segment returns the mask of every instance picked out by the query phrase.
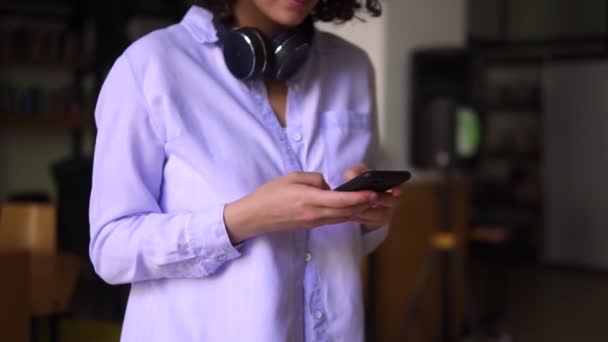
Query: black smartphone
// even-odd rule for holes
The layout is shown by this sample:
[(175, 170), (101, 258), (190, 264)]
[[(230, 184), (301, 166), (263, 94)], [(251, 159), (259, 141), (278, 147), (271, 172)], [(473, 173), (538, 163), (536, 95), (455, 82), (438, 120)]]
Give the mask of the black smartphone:
[(356, 177), (334, 189), (336, 191), (355, 191), (368, 190), (378, 192), (385, 192), (402, 184), (411, 178), (410, 172), (406, 171), (387, 171), (376, 170), (372, 171), (368, 171)]

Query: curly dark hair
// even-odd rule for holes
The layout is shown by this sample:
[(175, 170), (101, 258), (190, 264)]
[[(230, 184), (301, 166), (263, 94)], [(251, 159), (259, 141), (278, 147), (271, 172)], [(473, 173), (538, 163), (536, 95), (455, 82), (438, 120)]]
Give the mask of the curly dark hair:
[[(381, 15), (381, 9), (380, 0), (319, 0), (312, 13), (313, 19), (328, 22), (346, 22), (356, 17), (355, 13), (363, 8), (372, 16), (376, 17)], [(237, 0), (189, 0), (193, 4), (205, 8), (217, 15), (231, 15), (233, 3)], [(363, 1), (366, 5), (361, 5)]]

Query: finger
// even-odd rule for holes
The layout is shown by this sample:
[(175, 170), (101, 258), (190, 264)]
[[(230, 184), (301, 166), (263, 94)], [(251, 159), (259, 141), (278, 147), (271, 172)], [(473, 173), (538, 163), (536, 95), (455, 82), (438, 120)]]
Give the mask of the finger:
[(369, 209), (361, 213), (354, 216), (354, 218), (357, 222), (366, 223), (387, 223), (391, 218), (394, 211), (389, 208), (377, 208), (375, 209)]
[(311, 172), (294, 172), (289, 174), (289, 179), (294, 183), (299, 184), (306, 185), (320, 189), (325, 190), (329, 190), (330, 188), (326, 181), (321, 173)]
[(399, 186), (390, 190), (391, 195), (395, 197), (400, 197), (402, 193), (402, 188)]
[(364, 164), (361, 163), (347, 170), (344, 175), (344, 181), (348, 181), (365, 172), (368, 170), (368, 167)]
[(350, 217), (360, 214), (364, 212), (370, 208), (370, 204), (363, 204), (349, 207), (341, 208), (326, 208), (328, 207), (318, 208), (317, 210), (319, 214), (319, 218), (322, 220), (329, 220), (337, 218)]
[(372, 204), (372, 208), (385, 207), (391, 208), (395, 208), (399, 205), (400, 201), (399, 197), (395, 197), (391, 194), (387, 193), (388, 194), (380, 194), (378, 198)]
[(344, 217), (339, 217), (330, 219), (320, 220), (316, 226), (315, 224), (316, 227), (323, 226), (339, 224), (347, 222), (351, 222), (353, 221), (352, 216), (346, 216)]
[(312, 202), (319, 207), (339, 208), (343, 208), (355, 206), (363, 204), (369, 204), (377, 200), (378, 194), (372, 191), (363, 191), (343, 192), (337, 191), (317, 190), (312, 193)]

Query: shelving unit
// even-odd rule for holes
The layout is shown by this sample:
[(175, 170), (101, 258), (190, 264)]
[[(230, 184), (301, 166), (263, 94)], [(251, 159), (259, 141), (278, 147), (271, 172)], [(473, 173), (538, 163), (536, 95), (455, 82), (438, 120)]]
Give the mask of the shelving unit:
[(35, 69), (41, 71), (47, 71), (70, 72), (76, 70), (81, 70), (85, 68), (84, 64), (68, 63), (44, 62), (26, 62), (20, 61), (0, 60), (0, 67), (4, 69), (9, 69), (13, 70), (18, 69), (25, 69), (30, 70)]
[[(178, 21), (185, 12), (188, 2), (169, 0), (112, 0), (96, 1), (74, 0), (3, 0), (0, 4), (0, 195), (4, 201), (9, 195), (49, 194), (48, 198), (58, 206), (58, 248), (81, 255), (83, 260), (82, 279), (78, 292), (87, 294), (74, 299), (76, 307), (73, 314), (105, 320), (121, 319), (124, 311), (126, 288), (105, 286), (95, 274), (88, 260), (88, 199), (90, 186), (95, 129), (93, 112), (98, 92), (110, 67), (129, 44), (155, 25), (166, 25)], [(51, 105), (53, 96), (58, 104)], [(88, 312), (89, 308), (95, 308), (95, 312)]]
[(77, 129), (93, 129), (93, 125), (91, 123), (81, 124), (66, 118), (33, 118), (29, 119), (25, 118), (14, 119), (10, 118), (2, 118), (0, 121), (0, 131), (5, 130), (22, 130), (35, 131), (43, 130), (66, 131)]
[(480, 49), (480, 64), (477, 82), (480, 86), (480, 105), (482, 109), (484, 126), (484, 135), (478, 164), (475, 170), (475, 179), (472, 198), (473, 202), (475, 225), (500, 227), (511, 231), (516, 241), (516, 250), (525, 258), (536, 258), (543, 228), (542, 170), (543, 160), (542, 133), (542, 121), (545, 115), (542, 94), (542, 58), (537, 59), (525, 54), (517, 57), (516, 50), (510, 50), (508, 56), (499, 54), (496, 49)]
[[(526, 248), (535, 256), (543, 246), (542, 238), (544, 226), (543, 172), (545, 155), (543, 124), (548, 117), (542, 96), (543, 71), (548, 62), (558, 59), (608, 57), (608, 0), (586, 1), (582, 3), (569, 1), (553, 1), (531, 2), (523, 0), (470, 0), (468, 4), (469, 16), (469, 45), (478, 51), (482, 57), (480, 80), (483, 90), (482, 101), (484, 117), (485, 137), (476, 178), (474, 201), (476, 219), (482, 223), (518, 229)], [(503, 75), (497, 79), (491, 76), (498, 70), (503, 70)]]
[[(21, 131), (57, 131), (90, 130), (92, 125), (79, 123), (90, 121), (91, 113), (83, 109), (92, 107), (91, 102), (94, 97), (94, 52), (91, 48), (95, 45), (86, 42), (86, 22), (91, 20), (77, 6), (78, 2), (61, 0), (44, 1), (38, 0), (17, 1), (8, 0), (0, 4), (0, 93), (0, 130), (9, 130), (15, 134)], [(76, 110), (79, 117), (74, 117), (74, 108), (81, 108)]]

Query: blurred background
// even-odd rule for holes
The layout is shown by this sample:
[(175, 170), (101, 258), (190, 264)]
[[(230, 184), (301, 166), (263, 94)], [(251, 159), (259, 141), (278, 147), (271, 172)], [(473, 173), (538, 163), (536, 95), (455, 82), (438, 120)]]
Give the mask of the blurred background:
[[(413, 180), (406, 185), (404, 199), (392, 222), (389, 238), (376, 252), (363, 261), (368, 341), (453, 341), (475, 337), (481, 341), (608, 341), (604, 312), (608, 306), (608, 209), (608, 183), (603, 179), (608, 172), (608, 0), (384, 0), (383, 16), (339, 25), (320, 23), (319, 29), (331, 31), (366, 49), (376, 69), (381, 149), (386, 168), (414, 170)], [(108, 286), (95, 275), (88, 259), (88, 202), (95, 131), (93, 111), (99, 88), (113, 62), (130, 43), (150, 31), (178, 22), (188, 8), (186, 0), (3, 0), (0, 4), (0, 270), (0, 341), (118, 341), (129, 286)]]

